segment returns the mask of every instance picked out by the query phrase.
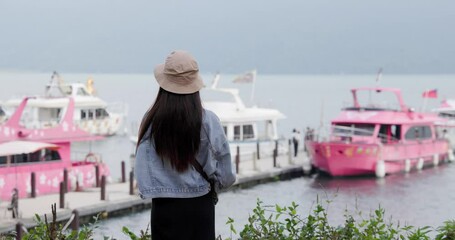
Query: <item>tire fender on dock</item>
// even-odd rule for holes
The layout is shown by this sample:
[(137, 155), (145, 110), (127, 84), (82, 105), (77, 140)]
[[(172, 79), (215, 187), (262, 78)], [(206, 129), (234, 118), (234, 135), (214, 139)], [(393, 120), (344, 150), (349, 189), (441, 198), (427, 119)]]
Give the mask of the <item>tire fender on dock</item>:
[(386, 168), (385, 164), (383, 160), (380, 160), (376, 162), (375, 171), (376, 177), (381, 178), (383, 178), (386, 174)]
[(416, 166), (417, 170), (421, 170), (423, 167), (424, 163), (424, 159), (423, 158), (419, 158)]

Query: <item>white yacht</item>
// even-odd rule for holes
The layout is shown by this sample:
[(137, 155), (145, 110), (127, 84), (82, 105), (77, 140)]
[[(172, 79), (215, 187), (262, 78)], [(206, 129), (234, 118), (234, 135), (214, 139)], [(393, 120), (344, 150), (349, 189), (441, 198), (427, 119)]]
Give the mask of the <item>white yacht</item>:
[(436, 108), (431, 111), (438, 113), (439, 116), (447, 120), (446, 122), (440, 123), (436, 123), (441, 126), (442, 132), (439, 132), (439, 134), (442, 134), (450, 141), (452, 148), (455, 148), (455, 99), (447, 99), (442, 101), (441, 105), (437, 108)]
[[(53, 127), (59, 124), (68, 104), (70, 98), (74, 98), (74, 111), (73, 115), (74, 123), (82, 129), (95, 135), (108, 136), (118, 133), (123, 123), (126, 116), (126, 105), (123, 104), (109, 105), (94, 94), (95, 90), (93, 87), (93, 80), (89, 79), (86, 84), (78, 83), (65, 83), (58, 74), (54, 72), (51, 79), (50, 83), (46, 85), (44, 96), (38, 96), (30, 99), (22, 117), (20, 122), (24, 127), (32, 129), (47, 128)], [(4, 104), (4, 108), (17, 108), (21, 102), (22, 98), (8, 100)]]
[(7, 116), (1, 105), (0, 106), (0, 124), (6, 121), (7, 117)]
[[(287, 142), (280, 141), (277, 126), (278, 120), (285, 118), (285, 115), (278, 110), (272, 108), (246, 107), (239, 95), (239, 90), (232, 88), (218, 88), (219, 75), (217, 75), (214, 80), (211, 87), (203, 89), (201, 92), (204, 108), (213, 111), (219, 117), (230, 145), (232, 157), (236, 155), (238, 145), (241, 155), (250, 155), (257, 151), (257, 145), (259, 145), (259, 150), (260, 156), (271, 156), (278, 142), (278, 153), (281, 154), (288, 151)], [(217, 95), (225, 94), (228, 99), (218, 100), (213, 100), (204, 98), (211, 92)]]

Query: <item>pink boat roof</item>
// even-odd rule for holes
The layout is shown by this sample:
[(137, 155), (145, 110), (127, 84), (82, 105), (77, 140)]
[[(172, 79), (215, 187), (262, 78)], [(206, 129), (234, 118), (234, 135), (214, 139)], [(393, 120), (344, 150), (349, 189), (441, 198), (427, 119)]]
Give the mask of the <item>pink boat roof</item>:
[[(392, 88), (366, 87), (362, 88), (358, 88), (350, 89), (353, 95), (354, 103), (353, 107), (344, 109), (336, 118), (332, 120), (332, 123), (359, 123), (382, 124), (411, 124), (424, 123), (445, 122), (446, 120), (439, 117), (435, 114), (431, 113), (421, 113), (410, 110), (404, 103), (400, 89)], [(400, 106), (400, 110), (384, 109), (369, 109), (361, 106), (358, 101), (357, 96), (357, 91), (374, 91), (379, 93), (382, 92), (391, 92), (395, 95)]]
[(10, 141), (12, 142), (1, 143), (0, 146), (0, 156), (7, 156), (21, 154), (26, 154), (35, 152), (42, 149), (51, 149), (55, 150), (59, 148), (60, 147), (54, 144), (40, 142), (22, 141)]
[(66, 108), (65, 114), (58, 125), (54, 127), (35, 129), (30, 129), (26, 128), (20, 124), (20, 120), (26, 106), (29, 98), (24, 98), (23, 100), (16, 110), (7, 122), (0, 126), (0, 143), (19, 140), (22, 141), (31, 141), (53, 143), (60, 143), (78, 141), (89, 141), (102, 139), (103, 137), (93, 135), (81, 129), (74, 124), (73, 116), (74, 114), (74, 102), (73, 98), (69, 98), (68, 105)]

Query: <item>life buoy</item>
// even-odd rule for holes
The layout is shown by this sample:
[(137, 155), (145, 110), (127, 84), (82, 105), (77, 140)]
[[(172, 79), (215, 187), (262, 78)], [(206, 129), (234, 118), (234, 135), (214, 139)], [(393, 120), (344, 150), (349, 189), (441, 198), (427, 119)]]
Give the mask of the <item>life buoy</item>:
[(85, 162), (101, 163), (99, 162), (101, 162), (99, 156), (93, 153), (88, 153), (85, 158)]

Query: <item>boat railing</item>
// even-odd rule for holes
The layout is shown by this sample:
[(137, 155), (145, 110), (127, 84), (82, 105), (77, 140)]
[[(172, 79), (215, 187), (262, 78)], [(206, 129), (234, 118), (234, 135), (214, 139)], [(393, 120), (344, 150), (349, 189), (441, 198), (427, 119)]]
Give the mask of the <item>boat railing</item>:
[[(349, 140), (350, 141), (355, 137), (370, 137), (374, 136), (374, 130), (367, 130), (365, 129), (346, 126), (332, 126), (332, 131), (331, 135), (332, 139), (334, 137), (338, 138), (343, 141)], [(396, 142), (400, 140), (395, 136), (391, 136), (386, 134), (378, 133), (377, 135), (377, 139), (384, 143), (387, 142)]]
[(60, 118), (49, 118), (51, 119), (43, 120), (37, 120), (21, 119), (20, 124), (26, 128), (31, 129), (32, 129), (51, 128), (56, 126), (59, 125), (59, 124), (61, 120)]
[(373, 136), (374, 132), (374, 130), (367, 130), (362, 128), (358, 128), (347, 126), (332, 126), (332, 130), (331, 135), (334, 136), (340, 136), (344, 137), (347, 136)]
[(391, 103), (384, 101), (385, 102), (370, 103), (360, 106), (357, 107), (352, 104), (352, 102), (343, 101), (342, 105), (342, 109), (347, 110), (354, 110), (373, 111), (399, 111), (400, 109), (400, 105), (396, 103)]

